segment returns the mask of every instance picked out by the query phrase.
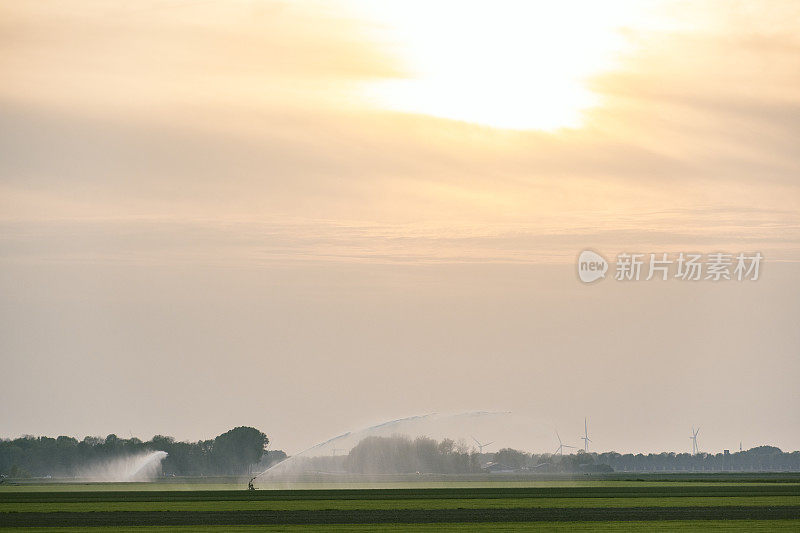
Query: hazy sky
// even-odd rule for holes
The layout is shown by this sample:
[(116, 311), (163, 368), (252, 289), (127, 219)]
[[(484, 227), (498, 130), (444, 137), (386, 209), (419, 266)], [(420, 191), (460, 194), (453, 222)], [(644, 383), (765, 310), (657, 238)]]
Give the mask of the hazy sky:
[[(293, 452), (345, 431), (399, 416), (478, 409), (511, 410), (541, 421), (544, 436), (529, 445), (531, 451), (551, 450), (550, 427), (576, 437), (589, 416), (596, 450), (688, 451), (691, 425), (701, 425), (700, 449), (713, 451), (767, 443), (800, 450), (800, 139), (800, 7), (796, 1), (636, 2), (449, 2), (83, 1), (5, 2), (0, 11), (0, 435), (173, 435), (180, 439), (208, 438), (236, 425), (254, 425), (266, 431), (277, 447)], [(574, 258), (587, 247), (612, 259), (620, 252), (761, 252), (766, 259), (757, 282), (657, 282), (580, 284)]]

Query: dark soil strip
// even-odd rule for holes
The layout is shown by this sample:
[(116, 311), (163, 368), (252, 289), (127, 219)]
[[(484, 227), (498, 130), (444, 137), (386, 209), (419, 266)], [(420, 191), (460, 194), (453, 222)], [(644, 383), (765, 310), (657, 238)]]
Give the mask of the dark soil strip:
[(45, 502), (134, 501), (264, 501), (322, 500), (460, 499), (471, 498), (518, 498), (657, 497), (760, 496), (800, 495), (800, 484), (774, 485), (743, 485), (694, 486), (640, 486), (618, 487), (610, 486), (588, 487), (459, 488), (367, 489), (269, 490), (246, 491), (242, 490), (204, 491), (200, 490), (180, 491), (116, 491), (58, 492), (0, 492), (0, 503)]
[(255, 511), (186, 511), (40, 512), (22, 512), (0, 513), (0, 527), (57, 526), (90, 526), (179, 525), (246, 525), (269, 524), (348, 524), (495, 522), (558, 521), (701, 520), (780, 519), (800, 519), (800, 506), (738, 506), (734, 507), (666, 507), (612, 508), (458, 509), (423, 510), (404, 509), (394, 510), (369, 510)]

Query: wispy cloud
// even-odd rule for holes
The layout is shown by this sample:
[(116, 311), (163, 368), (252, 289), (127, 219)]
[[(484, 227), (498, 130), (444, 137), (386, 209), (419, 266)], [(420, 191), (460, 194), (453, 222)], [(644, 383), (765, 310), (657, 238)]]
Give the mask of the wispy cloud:
[[(746, 247), (768, 250), (781, 259), (800, 260), (800, 155), (795, 151), (800, 129), (800, 70), (795, 68), (799, 40), (785, 23), (797, 9), (793, 3), (771, 3), (772, 9), (752, 13), (747, 5), (714, 2), (676, 11), (677, 25), (624, 31), (636, 44), (614, 69), (589, 82), (603, 104), (587, 113), (585, 128), (551, 133), (498, 130), (461, 122), (377, 110), (353, 100), (351, 89), (366, 78), (398, 76), (402, 69), (388, 50), (373, 38), (370, 24), (334, 7), (277, 3), (241, 5), (155, 3), (129, 11), (100, 2), (70, 2), (46, 9), (35, 3), (6, 5), (0, 68), (8, 81), (0, 89), (0, 169), (5, 236), (2, 256), (8, 261), (27, 250), (31, 257), (146, 257), (166, 261), (211, 257), (216, 246), (230, 246), (241, 260), (549, 261), (570, 258), (584, 243), (611, 248)], [(743, 33), (739, 22), (756, 18)]]

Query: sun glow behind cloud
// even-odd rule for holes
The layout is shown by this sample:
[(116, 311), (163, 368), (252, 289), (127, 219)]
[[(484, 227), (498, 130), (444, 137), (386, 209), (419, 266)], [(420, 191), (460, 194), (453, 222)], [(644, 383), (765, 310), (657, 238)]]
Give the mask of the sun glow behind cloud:
[(370, 82), (365, 90), (368, 99), (383, 108), (483, 124), (500, 128), (553, 130), (581, 125), (584, 111), (599, 104), (599, 98), (585, 84), (589, 78), (613, 67), (617, 57), (631, 46), (623, 30), (646, 24), (643, 2), (539, 2), (507, 0), (498, 2), (437, 1), (433, 2), (399, 1), (359, 3), (358, 10), (374, 20), (384, 39), (388, 34), (393, 49), (409, 73), (407, 77)]

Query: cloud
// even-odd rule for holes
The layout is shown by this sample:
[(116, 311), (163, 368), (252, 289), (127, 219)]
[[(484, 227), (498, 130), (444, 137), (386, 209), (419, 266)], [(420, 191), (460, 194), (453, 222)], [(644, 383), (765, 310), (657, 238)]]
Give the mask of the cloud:
[[(86, 244), (80, 248), (96, 260), (123, 254), (173, 261), (214, 256), (214, 247), (228, 241), (242, 260), (281, 258), (297, 260), (498, 261), (545, 261), (569, 259), (583, 242), (610, 247), (745, 246), (765, 249), (784, 259), (800, 260), (797, 134), (800, 76), (792, 67), (798, 42), (793, 33), (759, 20), (740, 32), (741, 12), (734, 6), (717, 11), (705, 6), (679, 13), (678, 29), (644, 29), (631, 36), (637, 46), (615, 68), (590, 82), (604, 103), (588, 113), (585, 128), (554, 133), (505, 131), (454, 121), (378, 110), (348, 98), (354, 85), (369, 78), (399, 76), (401, 71), (389, 51), (372, 37), (370, 24), (330, 7), (269, 3), (254, 11), (242, 4), (220, 5), (156, 3), (131, 13), (118, 6), (78, 2), (44, 10), (32, 3), (5, 7), (15, 30), (6, 32), (0, 65), (11, 82), (0, 87), (2, 205), (8, 231), (4, 258), (27, 249), (13, 243), (27, 238), (35, 256), (65, 257), (57, 235), (69, 231)], [(113, 240), (120, 231), (138, 238)]]

